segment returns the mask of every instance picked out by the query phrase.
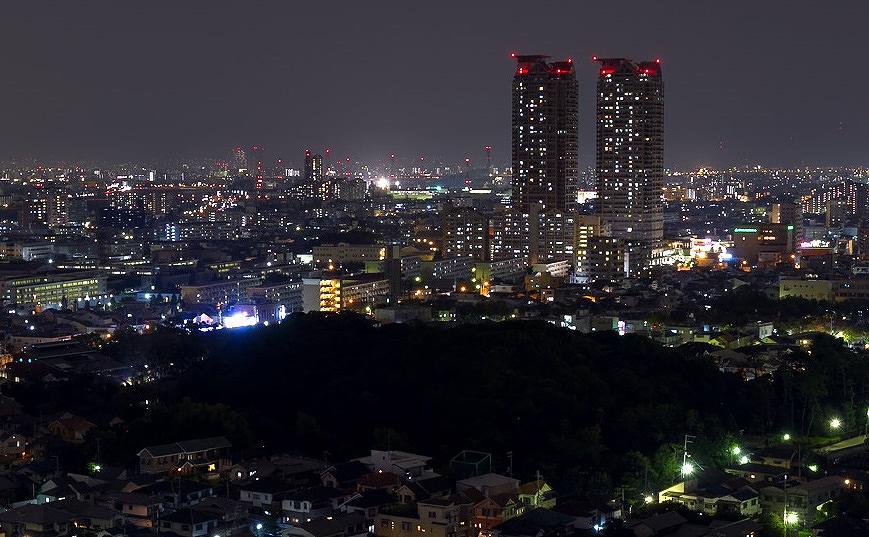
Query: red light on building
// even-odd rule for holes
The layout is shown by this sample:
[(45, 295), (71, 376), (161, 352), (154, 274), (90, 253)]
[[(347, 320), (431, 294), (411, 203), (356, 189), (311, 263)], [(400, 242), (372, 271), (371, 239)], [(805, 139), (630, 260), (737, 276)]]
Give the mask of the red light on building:
[(517, 57), (517, 53), (515, 52), (511, 52), (510, 55), (511, 58), (515, 58)]
[(610, 75), (615, 73), (615, 69), (611, 68), (602, 68), (599, 73), (603, 76)]
[(567, 60), (567, 62), (572, 64), (573, 63), (573, 59), (571, 58), (567, 58), (566, 62)]
[(592, 61), (598, 61), (598, 57), (595, 55), (592, 56)]
[(517, 70), (517, 74), (519, 75), (523, 75), (528, 74), (528, 70), (527, 68), (519, 67)]
[(660, 58), (656, 58), (655, 62), (658, 64), (662, 63), (661, 62), (661, 59)]

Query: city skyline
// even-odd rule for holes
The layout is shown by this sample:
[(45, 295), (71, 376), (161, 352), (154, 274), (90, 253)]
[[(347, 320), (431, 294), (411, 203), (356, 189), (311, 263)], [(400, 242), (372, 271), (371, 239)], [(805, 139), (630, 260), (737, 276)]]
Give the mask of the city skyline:
[[(227, 4), (156, 5), (147, 11), (101, 3), (41, 10), (37, 3), (13, 4), (8, 11), (9, 29), (0, 39), (9, 51), (37, 35), (34, 45), (6, 59), (7, 82), (0, 90), (3, 107), (0, 159), (119, 160), (187, 158), (224, 155), (237, 145), (259, 145), (290, 163), (307, 147), (334, 147), (341, 157), (373, 160), (394, 153), (406, 158), (422, 153), (451, 161), (484, 162), (483, 146), (492, 146), (492, 161), (502, 166), (509, 162), (509, 94), (502, 89), (510, 51), (575, 58), (579, 83), (579, 163), (583, 169), (594, 163), (593, 87), (596, 70), (590, 56), (660, 57), (668, 71), (668, 144), (665, 166), (679, 168), (759, 164), (778, 166), (863, 164), (862, 143), (869, 127), (865, 97), (830, 83), (829, 74), (846, 71), (857, 88), (863, 75), (848, 69), (854, 59), (830, 50), (859, 50), (858, 32), (848, 29), (865, 18), (865, 5), (837, 5), (821, 11), (804, 2), (743, 4), (743, 10), (691, 3), (671, 3), (668, 9), (636, 3), (602, 6), (587, 4), (549, 8), (556, 17), (539, 29), (522, 23), (524, 14), (513, 4), (463, 6), (461, 13), (421, 8), (412, 12), (400, 5), (341, 6), (341, 17), (332, 17), (320, 7), (267, 4), (239, 12)], [(312, 30), (298, 21), (323, 21)], [(443, 84), (444, 75), (464, 83)], [(617, 29), (605, 22), (619, 17)]]

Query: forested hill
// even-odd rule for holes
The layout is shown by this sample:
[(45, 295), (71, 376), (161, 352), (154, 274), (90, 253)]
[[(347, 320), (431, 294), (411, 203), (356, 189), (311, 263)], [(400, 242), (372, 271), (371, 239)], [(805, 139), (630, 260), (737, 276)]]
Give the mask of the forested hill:
[(644, 472), (647, 462), (639, 454), (655, 459), (650, 466), (667, 482), (673, 469), (671, 443), (679, 443), (683, 433), (692, 432), (713, 452), (713, 445), (730, 432), (765, 426), (753, 410), (762, 384), (751, 385), (721, 373), (706, 360), (688, 359), (645, 338), (608, 334), (584, 335), (532, 321), (448, 327), (393, 325), (376, 328), (360, 317), (307, 315), (295, 318), (277, 327), (224, 333), (208, 341), (209, 361), (191, 370), (178, 391), (197, 401), (224, 403), (244, 415), (255, 443), (273, 448), (297, 449), (315, 456), (327, 451), (333, 459), (360, 455), (372, 446), (406, 449), (431, 455), (444, 462), (465, 448), (493, 453), (496, 463), (506, 464), (505, 453), (513, 451), (517, 471), (529, 474), (539, 470), (585, 487), (622, 479), (623, 472)]
[(442, 470), (459, 451), (469, 449), (492, 453), (495, 471), (506, 471), (508, 451), (514, 454), (515, 473), (527, 479), (539, 470), (564, 491), (605, 491), (617, 487), (669, 486), (678, 471), (675, 456), (686, 433), (697, 436), (691, 452), (704, 467), (716, 464), (739, 435), (781, 435), (782, 430), (805, 435), (821, 433), (830, 414), (840, 416), (848, 427), (863, 427), (867, 402), (867, 360), (828, 336), (818, 336), (810, 353), (797, 349), (777, 373), (748, 382), (718, 370), (708, 357), (663, 347), (646, 338), (603, 333), (584, 335), (541, 322), (524, 321), (455, 325), (389, 325), (375, 328), (367, 319), (353, 315), (295, 315), (279, 325), (201, 334), (161, 328), (149, 335), (121, 334), (107, 350), (118, 359), (133, 360), (176, 373), (170, 378), (128, 387), (76, 385), (45, 390), (35, 386), (18, 392), (31, 411), (45, 414), (70, 408), (70, 400), (81, 404), (72, 410), (84, 413), (95, 404), (125, 419), (124, 431), (99, 430), (103, 459), (118, 464), (134, 464), (134, 454), (145, 445), (224, 433), (243, 457), (290, 451), (336, 461), (360, 456), (373, 447), (408, 450), (432, 456)]

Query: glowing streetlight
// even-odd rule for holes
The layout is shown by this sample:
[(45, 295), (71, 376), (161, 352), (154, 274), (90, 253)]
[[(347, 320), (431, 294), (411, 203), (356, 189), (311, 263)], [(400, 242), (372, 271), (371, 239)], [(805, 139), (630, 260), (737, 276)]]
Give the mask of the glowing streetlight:
[(788, 433), (784, 433), (782, 437), (783, 441), (788, 441), (791, 439), (791, 435)]
[(738, 446), (734, 446), (731, 448), (731, 452), (734, 456), (738, 456), (740, 455), (742, 451), (740, 447), (737, 445)]
[(744, 455), (740, 457), (739, 462), (742, 465), (748, 464), (750, 461), (749, 457)]
[(644, 497), (644, 501), (646, 504), (650, 504), (654, 502), (654, 499), (652, 495), (647, 495)]
[(685, 462), (681, 467), (681, 472), (683, 477), (692, 475), (694, 473), (695, 469), (694, 465), (690, 462)]
[(830, 428), (834, 430), (841, 428), (842, 424), (841, 420), (838, 418), (832, 418), (829, 423)]
[(784, 520), (785, 524), (790, 525), (797, 525), (799, 521), (799, 515), (795, 512), (786, 512), (784, 516)]

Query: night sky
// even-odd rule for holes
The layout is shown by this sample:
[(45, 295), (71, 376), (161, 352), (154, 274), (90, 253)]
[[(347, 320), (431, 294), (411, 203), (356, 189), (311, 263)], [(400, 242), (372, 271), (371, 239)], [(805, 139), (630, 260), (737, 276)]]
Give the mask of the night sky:
[(768, 164), (869, 164), (869, 68), (866, 64), (869, 1), (580, 1), (548, 2), (512, 1), (315, 1), (56, 1), (4, 1), (0, 14), (0, 160), (27, 157), (76, 160), (168, 159), (228, 155), (232, 146), (259, 144), (291, 164), (299, 162), (303, 148), (333, 147), (337, 157), (379, 159), (391, 152), (407, 157), (423, 154), (456, 162), (468, 155), (480, 163), (483, 146), (491, 143), (497, 164), (509, 162), (511, 51), (575, 58), (580, 84), (581, 164), (592, 164), (595, 67), (591, 55), (663, 60), (666, 101), (666, 159), (669, 166)]

